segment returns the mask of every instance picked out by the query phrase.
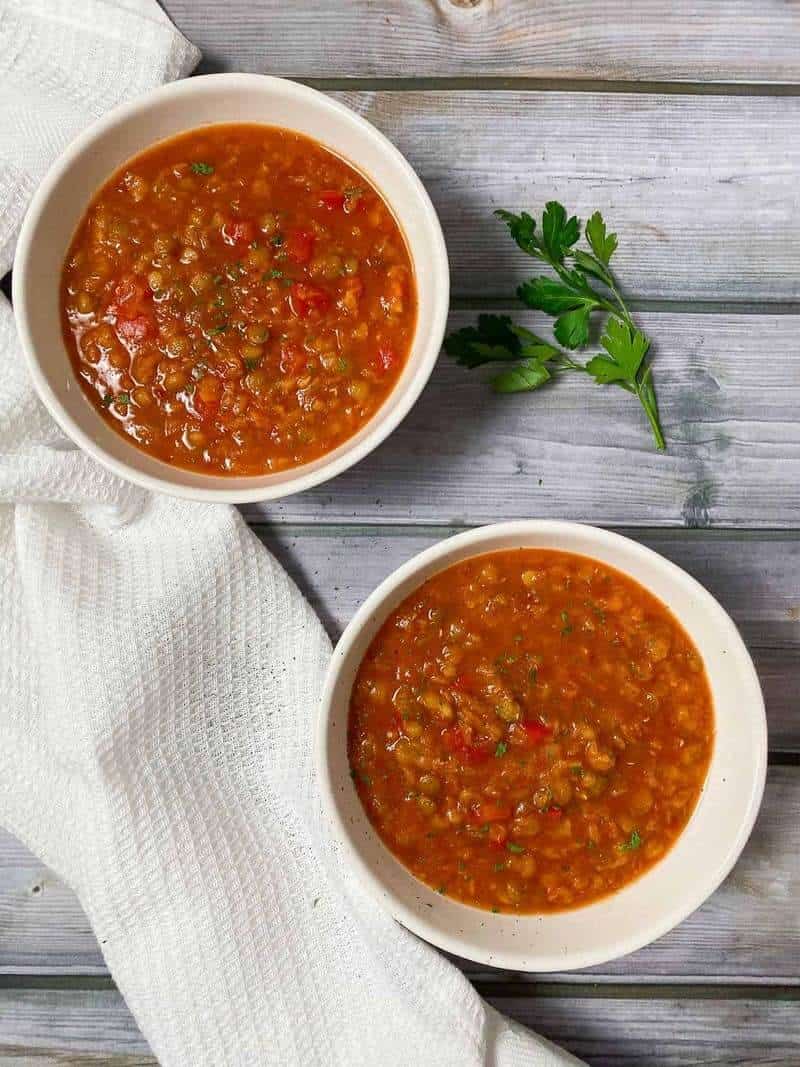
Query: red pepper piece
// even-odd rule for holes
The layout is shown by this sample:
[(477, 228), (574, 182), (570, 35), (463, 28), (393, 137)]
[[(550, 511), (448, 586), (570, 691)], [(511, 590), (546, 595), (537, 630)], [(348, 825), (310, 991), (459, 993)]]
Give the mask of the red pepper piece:
[(306, 282), (295, 282), (290, 292), (290, 304), (293, 312), (298, 318), (305, 319), (313, 312), (322, 315), (331, 307), (331, 299), (329, 294), (319, 286)]
[(515, 733), (523, 743), (528, 747), (535, 747), (547, 741), (552, 735), (552, 728), (538, 721), (528, 721), (517, 724)]
[(395, 349), (390, 345), (386, 343), (381, 343), (379, 347), (376, 355), (370, 362), (370, 366), (380, 374), (385, 374), (392, 370), (397, 363), (398, 358)]
[(285, 249), (287, 257), (298, 265), (306, 265), (312, 258), (315, 240), (315, 235), (310, 231), (299, 229), (289, 232), (285, 242)]
[(342, 209), (345, 202), (345, 193), (330, 189), (322, 191), (319, 196), (319, 205), (330, 211)]

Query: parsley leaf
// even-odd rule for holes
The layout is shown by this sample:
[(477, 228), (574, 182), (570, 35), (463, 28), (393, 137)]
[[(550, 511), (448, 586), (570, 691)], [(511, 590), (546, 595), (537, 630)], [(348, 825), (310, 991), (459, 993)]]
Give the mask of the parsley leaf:
[(508, 747), (506, 743), (500, 740), (497, 745), (494, 754), (496, 758), (500, 758), (506, 754)]
[(600, 342), (609, 356), (595, 356), (587, 365), (587, 370), (601, 383), (625, 381), (633, 382), (651, 343), (640, 330), (631, 327), (620, 319), (611, 317), (606, 325), (606, 330)]
[(601, 306), (596, 299), (572, 288), (562, 282), (541, 277), (522, 284), (518, 289), (518, 296), (527, 306), (557, 316), (553, 331), (557, 340), (567, 348), (574, 349), (587, 343), (589, 336), (589, 317), (592, 311)]
[(495, 393), (507, 393), (532, 391), (540, 387), (550, 380), (551, 376), (544, 364), (533, 359), (527, 361), (499, 374), (490, 380)]
[(538, 238), (535, 233), (536, 227), (535, 221), (527, 212), (523, 212), (519, 215), (501, 209), (495, 212), (496, 216), (502, 219), (507, 225), (512, 237), (520, 248), (529, 255), (540, 257), (540, 246)]
[[(480, 315), (476, 326), (466, 326), (445, 338), (445, 351), (464, 367), (473, 368), (489, 363), (511, 363), (516, 365), (490, 378), (490, 383), (497, 394), (536, 391), (562, 372), (583, 372), (599, 384), (616, 384), (637, 397), (647, 417), (658, 449), (666, 449), (649, 360), (650, 340), (634, 323), (609, 264), (617, 248), (617, 234), (608, 232), (603, 216), (596, 211), (587, 222), (583, 232), (590, 251), (576, 246), (581, 236), (580, 221), (555, 200), (545, 206), (540, 229), (533, 215), (499, 210), (494, 213), (504, 222), (519, 248), (551, 269), (555, 277), (537, 276), (521, 284), (516, 293), (523, 305), (554, 317), (553, 334), (561, 348), (519, 326), (506, 315)], [(607, 316), (600, 343), (604, 352), (593, 355), (586, 364), (575, 361), (568, 353), (589, 344), (591, 315), (598, 312)]]
[(608, 266), (618, 244), (616, 233), (607, 233), (605, 222), (601, 213), (597, 210), (586, 223), (585, 232), (586, 237), (596, 257), (604, 266)]
[(545, 360), (554, 357), (558, 350), (530, 331), (514, 325), (508, 316), (483, 314), (478, 316), (477, 327), (469, 326), (448, 335), (444, 343), (445, 351), (461, 365), (471, 368), (492, 362), (510, 362), (518, 359), (529, 358)]
[(194, 173), (204, 175), (210, 175), (214, 173), (214, 166), (211, 165), (205, 162), (193, 162), (191, 165), (191, 169)]
[(576, 216), (567, 219), (567, 212), (562, 205), (555, 201), (550, 201), (546, 205), (542, 221), (543, 243), (552, 258), (556, 260), (562, 260), (565, 254), (578, 240), (580, 236), (580, 224)]
[(515, 854), (521, 854), (525, 852), (525, 848), (513, 842), (508, 841), (506, 844), (508, 851)]
[(638, 830), (634, 829), (627, 841), (618, 845), (618, 850), (624, 852), (633, 851), (639, 848), (643, 842)]

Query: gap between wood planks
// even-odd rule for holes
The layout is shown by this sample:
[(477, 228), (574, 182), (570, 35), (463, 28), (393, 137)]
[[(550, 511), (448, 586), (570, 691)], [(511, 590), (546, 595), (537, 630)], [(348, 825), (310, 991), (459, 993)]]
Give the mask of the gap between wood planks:
[[(490, 92), (494, 91), (604, 93), (650, 95), (704, 96), (800, 96), (800, 83), (768, 83), (640, 81), (520, 77), (497, 75), (498, 76), (427, 76), (382, 78), (373, 76), (309, 77), (286, 76), (292, 80), (324, 92), (351, 91), (409, 92), (418, 91), (463, 91)], [(196, 73), (208, 73), (201, 66)]]
[[(580, 973), (565, 981), (516, 979), (503, 974), (496, 979), (478, 977), (470, 980), (481, 996), (496, 998), (518, 997), (528, 999), (561, 998), (567, 995), (572, 998), (625, 1000), (638, 999), (743, 1000), (800, 1001), (800, 985), (753, 983), (699, 982), (675, 982), (641, 983), (637, 981), (623, 982), (601, 982), (581, 979)], [(0, 974), (0, 991), (42, 991), (61, 992), (84, 991), (114, 991), (118, 988), (111, 976), (75, 975), (42, 975)]]

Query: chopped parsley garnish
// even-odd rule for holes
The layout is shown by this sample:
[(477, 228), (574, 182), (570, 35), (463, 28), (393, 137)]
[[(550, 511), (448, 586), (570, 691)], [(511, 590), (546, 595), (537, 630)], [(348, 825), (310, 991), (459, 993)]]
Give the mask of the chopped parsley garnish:
[(126, 405), (130, 403), (130, 398), (128, 393), (124, 392), (117, 395), (116, 400), (119, 403)]
[(209, 328), (207, 332), (208, 336), (214, 336), (221, 333), (226, 332), (228, 325), (226, 321), (225, 323), (219, 324), (213, 327)]
[(107, 393), (102, 398), (102, 404), (105, 406), (109, 406), (113, 402), (114, 398), (113, 394)]
[(438, 893), (444, 895), (446, 892), (446, 887), (444, 886), (439, 886), (436, 891)]
[(270, 243), (275, 247), (281, 247), (284, 242), (284, 236), (279, 233), (275, 233), (270, 239)]
[(498, 914), (500, 911), (499, 907), (493, 906), (491, 910), (493, 914)]
[(497, 745), (494, 754), (496, 758), (500, 758), (506, 754), (508, 747), (506, 742), (500, 741)]
[(506, 842), (506, 847), (509, 852), (516, 854), (521, 854), (525, 852), (525, 848), (524, 847), (513, 842)]
[(347, 359), (340, 357), (337, 361), (337, 370), (341, 373), (346, 373), (349, 368), (349, 363)]
[(273, 268), (263, 274), (263, 280), (267, 281), (275, 279), (280, 279), (284, 277), (284, 273), (281, 269)]
[(494, 872), (500, 872), (506, 869), (506, 863), (502, 861), (501, 862), (497, 862), (493, 864), (493, 868)]
[(256, 369), (260, 365), (261, 361), (261, 357), (245, 357), (244, 362), (247, 369), (251, 370)]
[(193, 162), (191, 165), (191, 169), (194, 173), (204, 175), (210, 175), (214, 173), (214, 166), (205, 162)]
[(577, 777), (582, 777), (584, 773), (584, 768), (579, 764), (575, 764), (570, 767), (571, 773)]
[(564, 610), (559, 614), (563, 625), (561, 632), (562, 636), (570, 634), (573, 628), (570, 622), (570, 618), (568, 612)]
[(529, 670), (528, 675), (529, 680), (534, 686), (537, 682), (538, 674), (538, 667), (534, 667)]
[(638, 830), (634, 829), (631, 834), (628, 840), (618, 846), (618, 849), (623, 852), (632, 851), (637, 849), (642, 845), (642, 840)]

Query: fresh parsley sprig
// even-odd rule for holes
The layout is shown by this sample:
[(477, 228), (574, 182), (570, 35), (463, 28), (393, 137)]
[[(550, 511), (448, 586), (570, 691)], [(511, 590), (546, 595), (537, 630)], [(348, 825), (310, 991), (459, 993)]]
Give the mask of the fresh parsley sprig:
[[(617, 235), (608, 232), (601, 213), (595, 211), (583, 229), (588, 249), (576, 247), (582, 233), (576, 216), (568, 217), (563, 205), (552, 200), (545, 207), (540, 230), (531, 214), (496, 211), (496, 215), (505, 222), (515, 242), (525, 252), (553, 270), (555, 277), (539, 276), (521, 284), (516, 293), (524, 305), (554, 316), (553, 334), (560, 347), (519, 326), (507, 316), (479, 315), (477, 324), (452, 333), (445, 339), (445, 350), (462, 365), (472, 368), (491, 363), (514, 364), (492, 377), (491, 384), (498, 393), (534, 391), (559, 374), (573, 371), (587, 374), (600, 384), (614, 384), (637, 396), (648, 418), (658, 450), (666, 449), (648, 355), (651, 341), (634, 323), (610, 264), (617, 247)], [(588, 344), (590, 319), (593, 311), (608, 314), (600, 344), (603, 350), (583, 364), (567, 354)]]

